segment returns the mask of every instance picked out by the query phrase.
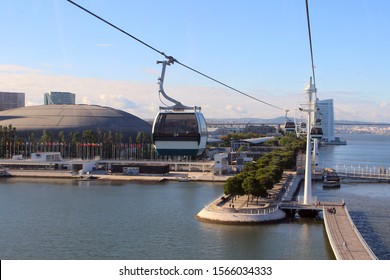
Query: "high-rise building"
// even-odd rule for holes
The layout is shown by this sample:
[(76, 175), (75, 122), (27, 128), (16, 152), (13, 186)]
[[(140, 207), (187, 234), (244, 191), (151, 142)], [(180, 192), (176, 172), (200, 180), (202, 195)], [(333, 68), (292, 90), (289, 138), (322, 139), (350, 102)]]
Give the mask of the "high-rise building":
[(17, 108), (24, 107), (25, 105), (25, 93), (15, 92), (0, 92), (0, 111), (4, 110)]
[(74, 93), (66, 92), (52, 92), (48, 93), (45, 93), (44, 96), (44, 105), (54, 105), (52, 104), (60, 105), (69, 104), (74, 105), (75, 103), (75, 99), (76, 95)]
[(327, 142), (336, 140), (335, 139), (334, 132), (334, 116), (333, 99), (328, 99), (324, 100), (321, 100), (317, 101), (317, 106), (321, 115), (321, 121), (323, 133), (322, 139)]

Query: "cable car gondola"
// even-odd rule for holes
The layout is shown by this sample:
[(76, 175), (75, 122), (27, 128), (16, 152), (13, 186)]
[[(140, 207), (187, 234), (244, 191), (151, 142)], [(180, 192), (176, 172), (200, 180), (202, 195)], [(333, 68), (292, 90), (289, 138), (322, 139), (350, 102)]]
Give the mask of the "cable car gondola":
[(161, 78), (159, 79), (160, 89), (160, 93), (168, 100), (174, 103), (175, 105), (168, 107), (160, 107), (160, 111), (155, 118), (152, 130), (152, 137), (155, 148), (158, 155), (167, 156), (198, 156), (202, 154), (206, 147), (207, 139), (207, 125), (204, 117), (201, 112), (201, 108), (196, 106), (192, 107), (185, 106), (178, 101), (166, 95), (163, 88), (163, 84), (166, 65), (170, 65), (174, 61), (162, 61), (163, 66)]
[(204, 150), (206, 145), (207, 137), (206, 122), (201, 112), (196, 108), (193, 112), (183, 111), (160, 111), (156, 117), (154, 122), (152, 134), (153, 134), (153, 141), (158, 155), (180, 155), (199, 156)]
[(288, 110), (285, 110), (285, 115), (286, 121), (284, 127), (285, 132), (294, 132), (296, 131), (296, 127), (295, 122), (290, 120), (287, 116)]
[(311, 128), (311, 132), (310, 134), (311, 138), (321, 139), (323, 135), (323, 131), (321, 127), (319, 126), (314, 126)]
[(285, 125), (284, 127), (286, 132), (295, 132), (295, 122), (291, 121), (287, 121), (286, 120)]

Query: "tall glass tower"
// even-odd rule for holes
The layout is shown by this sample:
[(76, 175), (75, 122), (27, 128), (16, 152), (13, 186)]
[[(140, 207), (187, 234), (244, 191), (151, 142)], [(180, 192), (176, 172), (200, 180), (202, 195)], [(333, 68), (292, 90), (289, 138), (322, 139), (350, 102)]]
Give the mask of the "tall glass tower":
[(15, 92), (0, 92), (0, 111), (5, 110), (23, 107), (25, 106), (25, 93)]
[(75, 95), (74, 93), (66, 92), (51, 92), (49, 93), (45, 93), (44, 96), (44, 105), (51, 105), (55, 104), (58, 105), (69, 104), (74, 105), (75, 103)]
[(321, 116), (321, 121), (323, 133), (322, 139), (327, 142), (336, 140), (335, 139), (334, 132), (334, 116), (333, 99), (328, 99), (324, 100), (321, 100), (317, 101), (317, 106), (319, 109)]

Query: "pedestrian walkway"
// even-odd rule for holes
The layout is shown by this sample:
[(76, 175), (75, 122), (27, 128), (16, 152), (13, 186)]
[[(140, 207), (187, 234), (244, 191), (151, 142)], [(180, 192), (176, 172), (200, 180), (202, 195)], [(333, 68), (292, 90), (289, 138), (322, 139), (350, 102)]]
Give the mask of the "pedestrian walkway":
[(323, 215), (327, 234), (336, 259), (341, 260), (372, 260), (377, 258), (366, 243), (355, 226), (350, 217), (347, 209), (345, 205), (340, 206), (324, 207)]

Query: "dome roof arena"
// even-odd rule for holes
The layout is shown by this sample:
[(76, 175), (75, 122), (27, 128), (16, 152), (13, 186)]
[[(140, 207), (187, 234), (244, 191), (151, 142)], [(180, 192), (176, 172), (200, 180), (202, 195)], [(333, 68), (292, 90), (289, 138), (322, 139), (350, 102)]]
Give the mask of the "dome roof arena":
[(66, 134), (70, 132), (81, 132), (91, 129), (95, 131), (99, 130), (103, 132), (122, 133), (123, 137), (135, 137), (140, 131), (151, 135), (151, 124), (133, 115), (126, 112), (108, 107), (93, 105), (77, 104), (79, 105), (44, 105), (24, 107), (0, 111), (0, 126), (7, 126), (11, 125), (16, 128), (18, 135), (34, 132), (36, 136), (45, 130), (55, 133), (62, 131)]

